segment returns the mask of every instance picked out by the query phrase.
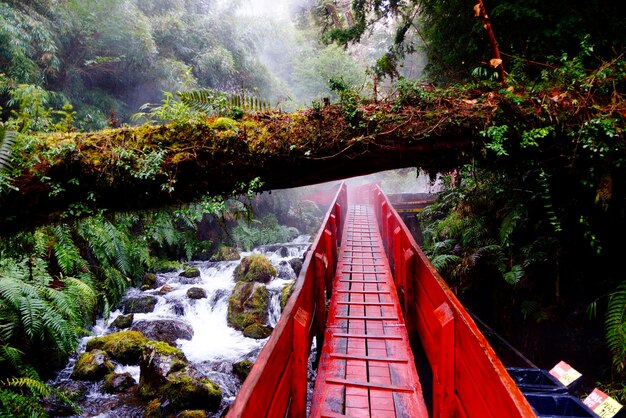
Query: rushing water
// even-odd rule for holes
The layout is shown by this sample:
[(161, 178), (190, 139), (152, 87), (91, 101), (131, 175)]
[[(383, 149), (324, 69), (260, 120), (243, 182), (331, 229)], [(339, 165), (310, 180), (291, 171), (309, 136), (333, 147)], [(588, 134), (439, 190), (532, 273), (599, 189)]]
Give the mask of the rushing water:
[[(180, 277), (178, 272), (157, 274), (158, 288), (144, 291), (134, 288), (129, 290), (125, 298), (131, 298), (148, 295), (156, 296), (158, 301), (152, 313), (135, 313), (133, 323), (142, 320), (149, 321), (169, 319), (185, 322), (192, 326), (194, 334), (191, 340), (178, 339), (177, 344), (191, 363), (203, 374), (211, 379), (221, 387), (224, 397), (219, 411), (212, 416), (219, 416), (234, 399), (241, 385), (240, 379), (233, 374), (233, 364), (244, 359), (254, 361), (267, 339), (259, 340), (244, 337), (242, 332), (227, 326), (228, 299), (235, 285), (233, 273), (239, 261), (224, 262), (196, 262), (190, 263), (200, 270), (201, 276), (193, 281)], [(264, 253), (278, 270), (278, 276), (267, 285), (269, 297), (268, 310), (268, 324), (275, 327), (281, 313), (280, 298), (283, 287), (297, 277), (288, 261), (293, 258), (302, 258), (309, 244), (309, 235), (303, 235), (288, 243), (260, 247), (250, 252), (241, 252), (241, 257), (254, 253)], [(111, 418), (116, 417), (139, 417), (143, 415), (144, 405), (137, 401), (132, 390), (127, 393), (113, 395), (102, 392), (102, 382), (94, 383), (78, 383), (87, 387), (86, 398), (78, 403), (82, 410), (81, 417)], [(75, 383), (70, 378), (76, 358), (82, 353), (88, 339), (120, 330), (108, 326), (123, 312), (115, 310), (107, 321), (99, 319), (92, 330), (93, 336), (84, 338), (77, 352), (52, 383), (61, 386)], [(116, 373), (129, 372), (138, 383), (140, 374), (139, 366), (128, 366), (116, 365)], [(187, 290), (192, 287), (200, 287), (206, 291), (207, 298), (195, 300), (187, 297)], [(171, 291), (162, 295), (158, 289), (165, 284), (171, 287)]]

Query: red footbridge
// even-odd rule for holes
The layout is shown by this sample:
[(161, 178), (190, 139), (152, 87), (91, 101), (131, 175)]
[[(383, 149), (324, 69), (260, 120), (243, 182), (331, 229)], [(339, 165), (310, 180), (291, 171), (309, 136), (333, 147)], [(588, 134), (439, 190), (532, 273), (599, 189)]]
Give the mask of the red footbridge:
[[(490, 418), (513, 417), (536, 417), (535, 413), (473, 320), (424, 255), (386, 196), (378, 186), (363, 186), (349, 192), (343, 183), (337, 191), (304, 263), (293, 292), (278, 323), (228, 412), (227, 417), (466, 417)], [(316, 357), (313, 395), (309, 397), (309, 359), (314, 336), (319, 351)]]

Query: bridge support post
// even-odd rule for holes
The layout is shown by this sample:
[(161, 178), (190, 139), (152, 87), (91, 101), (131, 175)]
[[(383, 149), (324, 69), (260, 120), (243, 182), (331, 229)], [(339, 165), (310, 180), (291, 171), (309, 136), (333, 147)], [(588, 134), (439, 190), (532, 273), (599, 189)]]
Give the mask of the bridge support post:
[(404, 288), (404, 299), (403, 301), (405, 322), (409, 335), (414, 335), (416, 331), (417, 314), (415, 308), (415, 283), (416, 281), (414, 265), (415, 261), (415, 252), (409, 248), (403, 252), (402, 265)]
[(289, 410), (289, 418), (304, 418), (306, 415), (307, 389), (308, 349), (307, 345), (309, 341), (308, 335), (310, 314), (300, 307), (293, 320), (293, 353), (292, 362), (293, 362), (292, 373), (291, 404)]
[(454, 402), (454, 380), (455, 376), (454, 357), (455, 348), (454, 329), (454, 316), (448, 304), (444, 302), (434, 311), (436, 317), (439, 323), (438, 334), (439, 345), (438, 354), (438, 358), (433, 373), (433, 418), (450, 418), (454, 416), (456, 402)]
[(319, 362), (324, 341), (324, 336), (326, 324), (326, 297), (325, 284), (328, 266), (328, 258), (322, 253), (314, 253), (314, 272), (315, 282), (314, 286), (315, 292), (315, 312), (316, 334), (316, 341), (317, 351), (316, 366)]

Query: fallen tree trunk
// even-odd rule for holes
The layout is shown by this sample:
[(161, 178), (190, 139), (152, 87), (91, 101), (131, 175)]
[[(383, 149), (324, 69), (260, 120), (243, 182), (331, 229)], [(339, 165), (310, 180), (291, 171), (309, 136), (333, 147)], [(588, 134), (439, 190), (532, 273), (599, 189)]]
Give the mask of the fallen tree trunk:
[(524, 123), (532, 128), (540, 118), (531, 115), (546, 110), (535, 100), (526, 100), (525, 104), (513, 106), (496, 94), (466, 93), (464, 98), (440, 97), (430, 101), (399, 107), (389, 103), (366, 105), (350, 113), (334, 105), (291, 114), (267, 113), (246, 116), (238, 122), (227, 118), (209, 119), (194, 123), (112, 129), (91, 133), (54, 133), (19, 138), (15, 147), (11, 176), (0, 183), (0, 234), (3, 235), (72, 217), (89, 215), (101, 209), (118, 211), (138, 210), (193, 201), (208, 193), (230, 193), (258, 176), (265, 190), (294, 187), (394, 168), (416, 166), (435, 172), (444, 171), (472, 158), (483, 148), (481, 132), (491, 125), (501, 123), (503, 118), (528, 119)]

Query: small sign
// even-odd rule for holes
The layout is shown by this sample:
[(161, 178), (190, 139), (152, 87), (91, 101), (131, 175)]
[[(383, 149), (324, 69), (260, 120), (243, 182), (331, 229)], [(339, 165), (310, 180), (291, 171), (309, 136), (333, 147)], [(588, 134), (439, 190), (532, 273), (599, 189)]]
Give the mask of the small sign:
[(555, 367), (548, 372), (552, 375), (564, 385), (568, 386), (582, 376), (582, 374), (563, 361), (560, 361)]
[(596, 388), (587, 396), (583, 402), (586, 405), (594, 412), (600, 416), (600, 418), (611, 418), (615, 416), (622, 407), (617, 401), (599, 389)]
[(621, 410), (622, 406), (617, 401), (600, 390), (596, 388), (587, 397), (583, 402), (590, 409), (595, 413), (602, 418), (612, 418)]
[(301, 326), (306, 327), (309, 317), (309, 316), (308, 312), (303, 309), (300, 306), (294, 317), (295, 321), (297, 321)]

